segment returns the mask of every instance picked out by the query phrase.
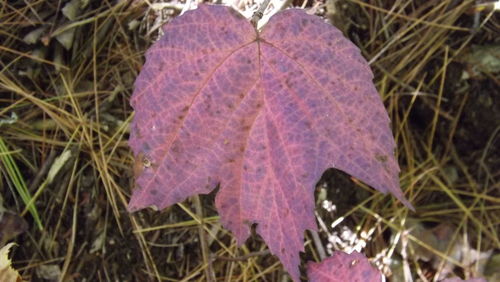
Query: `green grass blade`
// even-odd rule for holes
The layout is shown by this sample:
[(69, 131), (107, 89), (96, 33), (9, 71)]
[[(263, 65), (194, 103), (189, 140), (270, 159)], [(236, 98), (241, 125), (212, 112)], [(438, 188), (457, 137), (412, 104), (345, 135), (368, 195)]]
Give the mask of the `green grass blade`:
[(41, 230), (43, 230), (43, 226), (39, 216), (38, 212), (34, 203), (30, 203), (31, 199), (31, 196), (29, 192), (25, 181), (19, 169), (11, 155), (5, 143), (0, 136), (0, 158), (4, 166), (5, 170), (7, 174), (17, 191), (22, 200), (33, 217), (37, 226)]

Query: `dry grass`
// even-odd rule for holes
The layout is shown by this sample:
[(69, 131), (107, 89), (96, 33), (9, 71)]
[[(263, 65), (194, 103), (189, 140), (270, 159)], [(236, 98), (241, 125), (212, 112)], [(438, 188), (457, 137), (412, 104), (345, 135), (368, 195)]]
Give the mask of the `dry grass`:
[[(29, 223), (29, 230), (15, 238), (19, 245), (15, 251), (14, 264), (27, 280), (40, 280), (53, 272), (56, 280), (99, 281), (286, 281), (280, 262), (268, 253), (261, 239), (255, 236), (239, 248), (229, 232), (222, 228), (213, 205), (213, 195), (196, 197), (160, 212), (147, 211), (131, 214), (127, 213), (126, 206), (133, 184), (133, 158), (127, 146), (128, 126), (133, 114), (128, 102), (133, 89), (133, 82), (143, 63), (144, 52), (157, 36), (160, 14), (167, 20), (179, 13), (184, 3), (167, 3), (161, 13), (145, 1), (92, 1), (71, 19), (60, 12), (67, 1), (2, 1), (0, 5), (0, 150), (2, 179), (0, 187), (4, 207), (23, 216)], [(450, 262), (460, 276), (469, 276), (478, 274), (476, 263), (470, 264), (452, 254), (454, 244), (466, 239), (474, 249), (484, 251), (499, 248), (500, 174), (498, 124), (495, 131), (474, 131), (467, 121), (476, 115), (471, 115), (474, 91), (496, 91), (479, 87), (490, 84), (499, 88), (499, 80), (494, 73), (482, 72), (482, 78), (460, 79), (462, 71), (471, 67), (464, 59), (473, 44), (484, 45), (492, 43), (499, 34), (498, 14), (474, 7), (475, 1), (431, 0), (422, 1), (400, 0), (389, 1), (329, 0), (325, 3), (289, 1), (289, 5), (312, 7), (320, 14), (333, 21), (358, 45), (369, 60), (376, 76), (375, 81), (391, 116), (401, 168), (401, 186), (418, 211), (414, 215), (392, 199), (341, 176), (325, 176), (321, 199), (333, 201), (339, 208), (336, 212), (327, 211), (318, 204), (320, 234), (307, 233), (304, 260), (317, 260), (332, 248), (346, 248), (352, 245), (331, 244), (336, 232), (347, 227), (366, 239), (365, 253), (379, 262), (391, 259), (400, 263), (405, 274), (397, 277), (398, 267), (385, 265), (385, 272), (393, 282), (401, 277), (432, 281)], [(443, 222), (449, 223), (451, 232), (441, 250), (409, 231), (420, 225), (436, 225)], [(333, 192), (348, 193), (339, 183), (345, 180), (350, 188), (356, 186), (358, 201), (335, 202)], [(420, 260), (418, 249), (423, 249), (435, 259), (432, 267)], [(468, 147), (466, 136), (475, 136), (480, 140)], [(396, 246), (403, 242), (403, 250)]]

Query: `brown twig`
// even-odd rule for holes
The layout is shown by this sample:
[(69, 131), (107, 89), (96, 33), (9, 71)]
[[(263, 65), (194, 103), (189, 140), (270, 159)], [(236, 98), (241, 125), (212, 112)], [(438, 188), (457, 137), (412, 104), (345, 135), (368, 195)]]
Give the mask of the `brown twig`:
[(252, 252), (242, 256), (236, 257), (214, 256), (214, 260), (235, 261), (244, 261), (252, 257), (268, 255), (271, 252), (268, 250), (263, 250), (265, 251)]
[(199, 196), (194, 196), (193, 199), (196, 212), (197, 215), (201, 221), (198, 227), (199, 235), (201, 246), (203, 261), (208, 265), (205, 269), (205, 274), (207, 281), (211, 282), (215, 282), (215, 276), (212, 265), (212, 260), (209, 259), (210, 255), (209, 256), (210, 252), (207, 240), (205, 231), (203, 227), (204, 224), (203, 219), (204, 218), (203, 213), (203, 209), (200, 201)]
[(32, 182), (31, 182), (29, 186), (28, 191), (34, 191), (36, 187), (38, 187), (43, 178), (47, 173), (52, 165), (56, 156), (56, 151), (52, 150), (49, 154), (42, 166), (40, 168)]
[(263, 16), (265, 10), (269, 4), (270, 2), (270, 0), (264, 0), (258, 9), (254, 13), (251, 19), (251, 23), (255, 26), (253, 27), (257, 27), (258, 22)]

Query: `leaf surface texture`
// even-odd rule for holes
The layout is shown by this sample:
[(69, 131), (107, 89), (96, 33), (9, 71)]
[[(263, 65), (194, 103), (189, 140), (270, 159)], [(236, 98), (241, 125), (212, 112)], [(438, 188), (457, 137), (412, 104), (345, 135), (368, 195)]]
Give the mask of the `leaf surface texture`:
[(313, 187), (327, 168), (334, 167), (352, 175), (384, 193), (389, 192), (409, 206), (400, 189), (398, 177), (399, 168), (393, 156), (394, 142), (389, 126), (389, 119), (372, 81), (372, 72), (356, 46), (344, 37), (338, 29), (298, 9), (289, 9), (274, 15), (260, 33), (244, 18), (229, 7), (201, 5), (196, 9), (174, 19), (164, 29), (165, 35), (148, 50), (144, 67), (136, 81), (131, 103), (135, 111), (129, 143), (136, 157), (136, 187), (129, 204), (130, 212), (151, 206), (161, 209), (199, 193), (208, 193), (221, 184), (215, 201), (223, 225), (232, 231), (240, 244), (248, 238), (251, 224), (257, 223), (257, 231), (267, 243), (272, 253), (278, 256), (294, 280), (299, 281), (299, 251), (303, 251), (304, 229), (315, 229)]
[(368, 259), (363, 255), (357, 252), (349, 254), (339, 251), (335, 251), (332, 256), (327, 258), (320, 263), (309, 262), (307, 267), (308, 277), (310, 282), (370, 282), (380, 282), (382, 277), (380, 272), (375, 267), (371, 265)]

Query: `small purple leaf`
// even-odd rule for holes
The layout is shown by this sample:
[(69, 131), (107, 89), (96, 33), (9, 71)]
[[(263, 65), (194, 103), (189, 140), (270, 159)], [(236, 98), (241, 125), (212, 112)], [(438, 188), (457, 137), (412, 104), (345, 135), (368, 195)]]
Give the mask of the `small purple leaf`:
[(466, 280), (464, 280), (460, 278), (454, 277), (456, 278), (447, 278), (441, 281), (442, 282), (487, 282), (487, 280), (483, 278), (473, 278)]
[(371, 265), (368, 259), (363, 255), (357, 252), (349, 254), (340, 251), (336, 251), (332, 256), (325, 259), (320, 263), (309, 262), (307, 268), (308, 277), (310, 282), (370, 282), (374, 282), (381, 281), (381, 274), (375, 267)]

